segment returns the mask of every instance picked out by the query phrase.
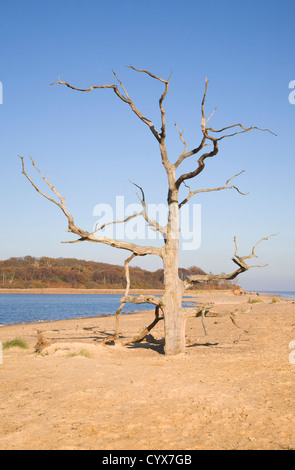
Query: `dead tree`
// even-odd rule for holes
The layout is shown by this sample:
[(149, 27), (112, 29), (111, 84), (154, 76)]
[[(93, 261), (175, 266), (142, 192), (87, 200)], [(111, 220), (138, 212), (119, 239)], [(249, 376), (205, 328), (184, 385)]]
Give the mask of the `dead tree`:
[[(161, 130), (157, 130), (152, 121), (143, 115), (129, 95), (123, 84), (113, 72), (118, 84), (113, 84), (93, 86), (87, 89), (77, 88), (59, 79), (55, 84), (64, 85), (71, 89), (81, 92), (89, 92), (100, 89), (111, 89), (119, 99), (126, 103), (140, 120), (147, 126), (158, 143), (162, 164), (166, 172), (168, 185), (168, 220), (166, 226), (162, 226), (155, 220), (149, 218), (143, 189), (137, 185), (141, 192), (140, 200), (142, 205), (142, 211), (121, 221), (115, 221), (109, 223), (120, 223), (127, 222), (131, 218), (140, 216), (144, 218), (148, 226), (162, 235), (163, 243), (162, 247), (144, 246), (103, 236), (98, 236), (98, 231), (104, 227), (97, 228), (95, 232), (89, 232), (77, 226), (72, 215), (68, 210), (65, 199), (37, 167), (33, 159), (31, 159), (33, 166), (40, 174), (44, 181), (54, 194), (55, 198), (41, 191), (25, 170), (24, 158), (20, 157), (22, 161), (22, 172), (39, 193), (62, 210), (68, 222), (68, 231), (77, 236), (77, 240), (66, 242), (73, 243), (86, 241), (105, 244), (120, 249), (126, 250), (131, 253), (125, 263), (127, 286), (125, 294), (120, 300), (121, 305), (117, 313), (116, 330), (113, 340), (118, 339), (119, 325), (118, 320), (120, 312), (126, 303), (141, 304), (147, 303), (155, 305), (155, 320), (133, 341), (141, 341), (160, 320), (164, 320), (165, 342), (165, 353), (170, 356), (185, 352), (185, 325), (187, 318), (193, 315), (199, 317), (204, 321), (205, 313), (204, 307), (195, 310), (183, 308), (182, 301), (185, 290), (194, 284), (210, 281), (230, 280), (252, 267), (247, 264), (248, 259), (256, 257), (255, 249), (260, 242), (270, 237), (263, 238), (255, 245), (250, 255), (246, 256), (239, 256), (236, 238), (235, 243), (236, 248), (233, 261), (237, 265), (237, 269), (230, 274), (210, 275), (194, 275), (184, 281), (180, 279), (178, 274), (179, 262), (179, 216), (181, 208), (190, 201), (192, 197), (202, 192), (217, 191), (233, 189), (244, 195), (235, 185), (230, 184), (240, 173), (228, 179), (225, 184), (215, 188), (193, 190), (188, 186), (187, 182), (197, 177), (205, 168), (206, 160), (214, 157), (218, 154), (220, 142), (224, 139), (255, 130), (273, 133), (267, 129), (262, 129), (252, 126), (248, 128), (239, 123), (217, 129), (207, 126), (214, 112), (207, 119), (205, 115), (205, 105), (208, 83), (206, 78), (204, 94), (201, 105), (201, 141), (199, 145), (190, 149), (177, 125), (175, 124), (180, 139), (183, 145), (183, 151), (174, 163), (169, 159), (166, 146), (166, 122), (164, 104), (169, 88), (170, 76), (167, 80), (159, 77), (146, 70), (138, 69), (130, 65), (129, 69), (145, 74), (161, 83), (164, 88), (159, 100), (161, 123)], [(164, 293), (162, 297), (147, 295), (134, 296), (129, 294), (130, 281), (129, 276), (129, 263), (133, 258), (148, 255), (156, 255), (162, 259), (164, 271)], [(192, 160), (192, 171), (178, 175), (182, 162)], [(180, 190), (183, 184), (188, 188), (188, 195), (180, 201)], [(192, 157), (198, 156), (197, 163)]]

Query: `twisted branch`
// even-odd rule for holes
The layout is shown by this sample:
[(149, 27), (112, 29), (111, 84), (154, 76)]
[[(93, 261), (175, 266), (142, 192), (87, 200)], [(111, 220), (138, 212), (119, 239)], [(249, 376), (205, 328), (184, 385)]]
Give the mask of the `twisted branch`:
[[(119, 338), (119, 322), (120, 314), (122, 310), (126, 304), (126, 302), (122, 302), (120, 306), (116, 312), (116, 321), (115, 332), (113, 336), (108, 338), (103, 341), (104, 344), (115, 341)], [(131, 256), (126, 259), (124, 264), (125, 268), (126, 285), (125, 292), (125, 297), (127, 297), (129, 292), (130, 286), (130, 276), (129, 263), (137, 256), (133, 253)]]
[(92, 86), (88, 89), (78, 88), (64, 81), (59, 80), (51, 84), (51, 86), (57, 84), (64, 85), (73, 90), (83, 92), (90, 92), (96, 89), (113, 89), (114, 93), (124, 102), (130, 106), (132, 110), (142, 122), (148, 126), (159, 143), (161, 139), (160, 133), (156, 129), (152, 121), (144, 116), (137, 108), (132, 100), (127, 93), (121, 82), (118, 79), (115, 73), (113, 72), (116, 78), (122, 86), (124, 93), (126, 93), (126, 98), (119, 90), (116, 84), (99, 85), (97, 86)]
[(164, 316), (159, 317), (161, 316), (159, 314), (160, 306), (156, 306), (155, 311), (155, 317), (152, 323), (143, 329), (141, 333), (135, 337), (126, 341), (122, 343), (123, 346), (134, 343), (141, 343), (150, 332), (158, 323), (160, 321), (164, 319)]
[(65, 243), (77, 243), (86, 241), (105, 244), (114, 247), (130, 251), (135, 255), (139, 256), (148, 255), (146, 254), (156, 255), (162, 257), (162, 248), (160, 248), (149, 246), (143, 246), (128, 242), (114, 239), (108, 237), (102, 236), (99, 237), (94, 235), (94, 233), (87, 232), (75, 225), (74, 218), (67, 209), (66, 204), (66, 200), (41, 172), (31, 156), (32, 165), (39, 173), (44, 181), (57, 197), (59, 202), (49, 196), (38, 188), (38, 187), (26, 172), (23, 157), (19, 156), (22, 162), (22, 173), (30, 182), (37, 192), (60, 208), (68, 220), (68, 232), (72, 233), (80, 237), (77, 240), (64, 242)]
[(95, 233), (102, 230), (103, 229), (108, 226), (121, 223), (125, 223), (134, 218), (138, 217), (142, 215), (142, 212), (141, 212), (129, 216), (123, 220), (109, 222), (104, 224), (99, 227), (98, 228), (96, 223), (95, 228), (95, 229), (93, 233)]
[(208, 126), (207, 130), (215, 133), (219, 133), (232, 128), (239, 127), (243, 129), (242, 131), (238, 131), (232, 134), (224, 135), (216, 140), (222, 140), (222, 139), (234, 136), (238, 134), (240, 134), (251, 131), (252, 130), (258, 130), (264, 132), (268, 132), (275, 136), (277, 136), (278, 135), (268, 129), (263, 129), (256, 126), (252, 126), (248, 128), (246, 128), (240, 123), (238, 123), (233, 125), (225, 127), (219, 130), (214, 130), (213, 128), (209, 128)]
[[(218, 143), (225, 138), (233, 136), (254, 130), (258, 130), (264, 132), (268, 132), (276, 136), (276, 134), (268, 129), (264, 129), (254, 126), (247, 128), (240, 123), (225, 127), (219, 130), (215, 130), (211, 127), (207, 127), (207, 123), (212, 117), (215, 111), (215, 109), (208, 119), (206, 119), (205, 110), (205, 105), (208, 87), (208, 81), (206, 77), (205, 82), (205, 89), (202, 101), (201, 108), (202, 119), (201, 122), (201, 128), (203, 135), (202, 143), (196, 148), (190, 152), (186, 152), (186, 148), (175, 164), (176, 168), (184, 159), (197, 153), (206, 145), (206, 141), (209, 140), (213, 145), (211, 152), (204, 153), (197, 161), (198, 167), (194, 170), (180, 176), (176, 182), (177, 189), (185, 180), (194, 178), (200, 174), (205, 168), (205, 161), (207, 158), (211, 158), (217, 155), (219, 151)], [(235, 127), (239, 127), (243, 130), (234, 133), (221, 136), (217, 138), (209, 134), (209, 131), (215, 133), (220, 133), (224, 131)], [(180, 136), (182, 140), (182, 132)]]
[(112, 89), (114, 92), (123, 102), (128, 104), (139, 119), (147, 125), (159, 143), (165, 139), (166, 135), (165, 111), (163, 107), (163, 102), (168, 92), (169, 86), (169, 82), (170, 78), (166, 80), (156, 76), (146, 70), (137, 69), (131, 65), (128, 67), (135, 71), (139, 72), (143, 72), (165, 84), (165, 91), (161, 96), (159, 101), (161, 113), (162, 126), (161, 133), (158, 132), (153, 123), (150, 119), (146, 118), (135, 105), (133, 101), (128, 94), (122, 82), (118, 78), (115, 72), (112, 71), (116, 79), (120, 84), (124, 93), (124, 94), (120, 92), (117, 85), (113, 84), (98, 85), (92, 86), (87, 89), (83, 88), (79, 88), (59, 79), (58, 81), (51, 84), (51, 86), (56, 85), (54, 84), (64, 85), (71, 89), (81, 92), (90, 92), (97, 89)]
[(268, 265), (260, 266), (249, 266), (245, 260), (258, 257), (255, 253), (255, 249), (263, 240), (267, 240), (272, 237), (279, 234), (272, 234), (267, 237), (260, 239), (253, 248), (251, 254), (246, 256), (238, 256), (238, 249), (237, 240), (234, 236), (234, 241), (236, 249), (232, 261), (240, 267), (237, 270), (229, 274), (222, 274), (216, 275), (212, 274), (200, 275), (194, 275), (189, 277), (184, 281), (186, 290), (192, 284), (206, 282), (211, 281), (233, 280), (240, 274), (247, 271), (251, 268), (265, 267)]
[(137, 72), (144, 73), (157, 80), (165, 84), (165, 89), (159, 100), (159, 104), (161, 113), (161, 117), (162, 125), (160, 137), (161, 137), (161, 142), (165, 141), (166, 133), (165, 111), (165, 109), (164, 111), (163, 102), (168, 92), (169, 88), (169, 82), (171, 77), (171, 73), (170, 75), (168, 79), (168, 80), (163, 79), (153, 74), (147, 70), (142, 69), (138, 69), (130, 65), (131, 66), (128, 67)]
[(199, 193), (209, 192), (218, 191), (226, 189), (235, 189), (239, 194), (244, 195), (244, 196), (250, 194), (248, 193), (244, 193), (239, 190), (235, 185), (229, 186), (228, 185), (230, 181), (231, 181), (238, 176), (245, 172), (245, 170), (244, 170), (239, 173), (235, 175), (228, 179), (224, 185), (220, 187), (208, 189), (202, 189), (194, 191), (192, 191), (190, 187), (185, 183), (183, 184), (189, 189), (189, 193), (187, 197), (179, 204), (179, 208), (180, 208), (185, 204), (195, 195)]
[(147, 209), (145, 199), (145, 195), (143, 189), (138, 185), (130, 180), (129, 180), (133, 185), (140, 189), (142, 196), (143, 197), (140, 197), (137, 192), (136, 194), (137, 196), (141, 202), (143, 208), (142, 212), (137, 215), (142, 215), (149, 226), (153, 231), (157, 231), (161, 233), (164, 238), (166, 238), (167, 228), (160, 225), (157, 221), (150, 219), (150, 218), (147, 213)]

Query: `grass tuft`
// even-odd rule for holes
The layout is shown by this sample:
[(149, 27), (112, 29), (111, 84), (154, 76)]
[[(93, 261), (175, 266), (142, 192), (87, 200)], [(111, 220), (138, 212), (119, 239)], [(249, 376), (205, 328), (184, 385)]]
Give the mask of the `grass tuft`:
[(28, 347), (27, 343), (23, 340), (19, 338), (16, 338), (10, 341), (7, 341), (3, 343), (3, 350), (9, 349), (17, 347), (23, 349), (28, 349)]
[(87, 351), (83, 349), (78, 352), (74, 352), (69, 354), (68, 357), (74, 357), (81, 356), (85, 357), (89, 359), (91, 358), (91, 354)]

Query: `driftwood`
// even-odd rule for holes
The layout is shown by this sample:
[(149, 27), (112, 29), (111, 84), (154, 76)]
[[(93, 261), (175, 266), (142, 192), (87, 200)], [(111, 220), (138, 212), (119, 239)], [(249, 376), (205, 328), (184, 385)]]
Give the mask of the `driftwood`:
[(139, 343), (141, 342), (149, 336), (150, 340), (152, 336), (153, 335), (149, 335), (150, 331), (158, 324), (158, 322), (164, 319), (164, 317), (159, 315), (159, 306), (157, 306), (155, 310), (155, 317), (153, 321), (149, 326), (145, 327), (141, 333), (135, 337), (126, 341), (123, 342), (122, 345), (126, 345), (134, 343)]
[(36, 353), (40, 353), (46, 348), (52, 345), (52, 343), (45, 338), (41, 332), (42, 331), (37, 330), (37, 334), (38, 340), (35, 346), (35, 351)]

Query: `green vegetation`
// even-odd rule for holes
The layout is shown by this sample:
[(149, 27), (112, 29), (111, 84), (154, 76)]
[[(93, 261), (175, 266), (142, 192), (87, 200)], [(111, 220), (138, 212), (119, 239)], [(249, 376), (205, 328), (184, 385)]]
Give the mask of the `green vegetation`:
[[(47, 258), (49, 257), (35, 258), (30, 256), (26, 256), (22, 258), (11, 258), (4, 261), (0, 261), (0, 288), (10, 289), (43, 288), (70, 288), (93, 289), (121, 289), (126, 287), (125, 270), (123, 266), (114, 265), (98, 262), (81, 260), (70, 258)], [(136, 267), (130, 267), (131, 289), (163, 289), (163, 284), (164, 274), (162, 269), (152, 272)], [(191, 275), (195, 275), (206, 274), (203, 270), (194, 266), (187, 269), (183, 268), (179, 268), (179, 275), (182, 280)], [(203, 283), (203, 289), (231, 289), (235, 287), (230, 280), (219, 284), (213, 283)]]
[(80, 356), (85, 357), (89, 359), (91, 358), (91, 354), (87, 351), (82, 349), (78, 352), (71, 353), (67, 356), (71, 358), (74, 357)]
[(274, 297), (271, 302), (272, 304), (277, 303), (281, 302), (280, 301), (277, 297)]
[[(28, 255), (23, 258), (11, 258), (4, 261), (0, 261), (0, 287), (6, 288), (77, 288), (92, 289), (125, 288), (126, 283), (124, 267), (103, 263), (73, 259), (58, 258), (58, 259), (45, 257), (37, 259)], [(131, 288), (152, 288), (161, 289), (163, 286), (163, 275), (162, 271), (157, 271), (153, 273), (133, 266), (130, 270), (132, 283)]]
[(251, 304), (259, 303), (263, 303), (263, 300), (259, 299), (250, 299), (249, 302)]
[(23, 349), (28, 349), (28, 347), (27, 343), (23, 340), (19, 338), (15, 338), (15, 339), (3, 343), (3, 350), (9, 349), (17, 347)]

